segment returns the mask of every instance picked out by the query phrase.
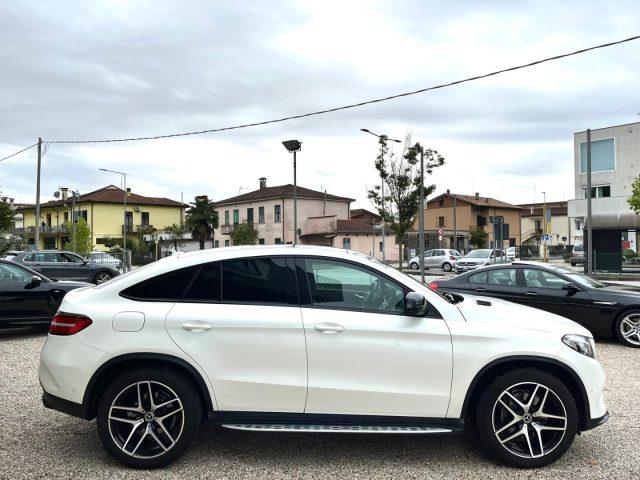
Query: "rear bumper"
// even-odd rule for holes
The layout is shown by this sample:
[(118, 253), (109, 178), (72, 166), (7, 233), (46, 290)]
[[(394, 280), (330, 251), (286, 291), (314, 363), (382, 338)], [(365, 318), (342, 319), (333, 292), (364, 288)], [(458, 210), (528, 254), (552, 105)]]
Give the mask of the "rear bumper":
[(89, 414), (88, 410), (83, 404), (79, 404), (50, 394), (44, 391), (42, 397), (42, 402), (44, 407), (55, 410), (70, 415), (87, 420), (91, 420), (91, 415)]

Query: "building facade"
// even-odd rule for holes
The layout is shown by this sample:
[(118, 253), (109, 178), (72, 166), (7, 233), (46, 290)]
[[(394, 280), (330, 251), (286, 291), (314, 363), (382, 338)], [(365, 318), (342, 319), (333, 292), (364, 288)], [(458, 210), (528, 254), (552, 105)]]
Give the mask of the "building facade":
[[(630, 208), (627, 202), (632, 190), (632, 183), (640, 173), (640, 122), (595, 129), (591, 130), (592, 198), (592, 227), (603, 235), (606, 229), (609, 233), (608, 247), (601, 244), (602, 249), (614, 249), (614, 238), (619, 236), (619, 242), (628, 248), (637, 249), (636, 229), (640, 228), (638, 217)], [(575, 199), (568, 201), (568, 214), (576, 226), (573, 236), (574, 243), (583, 243), (584, 229), (587, 213), (587, 133), (583, 131), (574, 134), (574, 175)]]
[[(517, 206), (522, 207), (521, 222), (521, 245), (541, 246), (544, 233), (550, 236), (547, 245), (571, 245), (575, 234), (575, 222), (571, 220), (568, 214), (567, 200), (558, 202), (536, 203), (521, 204)], [(543, 206), (548, 210), (547, 218), (546, 233), (544, 230)]]
[[(127, 236), (152, 228), (158, 231), (173, 224), (183, 224), (186, 205), (180, 202), (165, 198), (149, 197), (136, 194), (127, 189), (126, 212), (124, 208), (125, 191), (112, 185), (74, 197), (67, 188), (61, 188), (59, 199), (41, 203), (40, 217), (36, 223), (35, 206), (28, 206), (21, 209), (24, 219), (24, 228), (17, 232), (26, 235), (29, 244), (38, 249), (63, 249), (65, 243), (69, 241), (69, 233), (73, 226), (73, 220), (81, 218), (86, 221), (91, 233), (91, 240), (95, 250), (106, 250), (104, 243), (109, 239), (122, 239), (126, 228)], [(40, 226), (40, 245), (34, 246), (36, 224)]]
[[(472, 231), (479, 230), (486, 233), (486, 238), (480, 248), (503, 248), (519, 245), (521, 240), (521, 207), (489, 197), (481, 197), (478, 192), (474, 195), (454, 194), (448, 191), (428, 201), (424, 210), (425, 227), (425, 248), (453, 248), (463, 252), (469, 251), (471, 247), (469, 240)], [(420, 221), (416, 217), (408, 243), (417, 245), (417, 237)]]

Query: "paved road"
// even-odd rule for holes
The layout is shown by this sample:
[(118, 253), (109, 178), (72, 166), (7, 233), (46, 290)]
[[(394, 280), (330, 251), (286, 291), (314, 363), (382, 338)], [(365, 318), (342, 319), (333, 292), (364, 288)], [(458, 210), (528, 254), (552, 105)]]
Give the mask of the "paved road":
[(164, 470), (143, 473), (121, 467), (106, 454), (100, 445), (93, 422), (87, 422), (45, 409), (41, 406), (37, 372), (38, 357), (45, 335), (31, 331), (0, 331), (0, 479), (35, 478), (217, 478), (221, 479), (294, 478), (339, 478), (343, 479), (396, 478), (442, 478), (567, 479), (640, 478), (640, 401), (640, 371), (637, 367), (640, 352), (611, 343), (599, 343), (598, 355), (608, 373), (607, 399), (612, 419), (602, 427), (578, 437), (569, 453), (557, 463), (541, 472), (519, 471), (497, 465), (486, 459), (478, 447), (462, 436), (439, 436), (328, 434), (273, 434), (230, 431), (204, 426), (189, 451), (177, 462)]

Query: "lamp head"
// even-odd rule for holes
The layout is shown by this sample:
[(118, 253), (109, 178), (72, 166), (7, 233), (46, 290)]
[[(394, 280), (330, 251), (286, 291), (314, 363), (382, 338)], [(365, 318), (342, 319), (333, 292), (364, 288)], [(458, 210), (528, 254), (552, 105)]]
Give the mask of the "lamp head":
[(301, 150), (301, 142), (297, 140), (288, 140), (282, 142), (286, 149), (290, 152), (296, 152)]

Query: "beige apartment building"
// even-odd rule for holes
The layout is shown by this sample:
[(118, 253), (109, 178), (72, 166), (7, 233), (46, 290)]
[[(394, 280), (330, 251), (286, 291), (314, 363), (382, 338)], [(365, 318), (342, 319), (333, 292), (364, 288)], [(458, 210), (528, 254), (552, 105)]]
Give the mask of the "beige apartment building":
[[(521, 219), (522, 245), (542, 245), (542, 238), (545, 233), (549, 236), (548, 245), (568, 245), (572, 243), (571, 239), (575, 234), (575, 221), (569, 218), (568, 213), (568, 201), (558, 201), (556, 202), (538, 203), (520, 204), (522, 211)], [(546, 232), (544, 230), (543, 207), (548, 210)]]
[[(521, 207), (489, 197), (483, 197), (478, 194), (472, 195), (454, 194), (448, 191), (429, 200), (424, 210), (425, 224), (425, 248), (453, 248), (465, 252), (470, 249), (469, 237), (472, 230), (481, 230), (487, 233), (486, 242), (480, 247), (491, 248), (505, 248), (512, 246), (520, 245), (521, 235)], [(495, 245), (494, 223), (498, 223), (498, 218), (503, 225), (502, 230), (502, 245)], [(419, 226), (419, 220), (415, 219), (412, 236), (416, 236)], [(458, 237), (453, 239), (455, 231)]]

